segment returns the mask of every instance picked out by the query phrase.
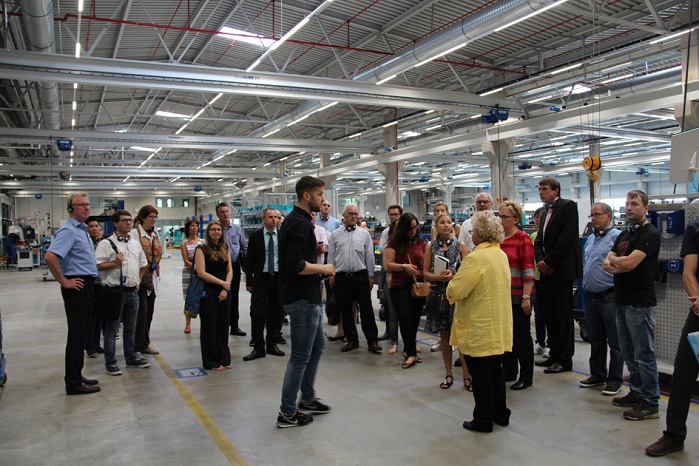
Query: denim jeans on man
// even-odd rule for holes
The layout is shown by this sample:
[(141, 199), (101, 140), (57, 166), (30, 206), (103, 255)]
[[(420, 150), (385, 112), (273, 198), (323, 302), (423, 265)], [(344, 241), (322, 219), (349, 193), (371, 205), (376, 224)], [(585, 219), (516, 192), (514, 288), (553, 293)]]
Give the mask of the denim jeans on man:
[(656, 322), (656, 306), (640, 307), (617, 304), (616, 320), (620, 347), (623, 357), (629, 371), (629, 384), (632, 391), (638, 395), (648, 404), (657, 407), (659, 403), (659, 390), (657, 365), (653, 342)]
[[(135, 330), (139, 304), (139, 296), (135, 288), (133, 289), (122, 289), (122, 296), (121, 319), (123, 322), (123, 339), (124, 357), (127, 363), (137, 359), (137, 355), (135, 351)], [(118, 333), (120, 323), (120, 319), (114, 320), (105, 320), (104, 352), (106, 368), (117, 364), (115, 338)]]
[(280, 412), (286, 416), (293, 416), (297, 411), (297, 398), (300, 389), (302, 401), (311, 401), (315, 399), (314, 383), (320, 359), (325, 349), (325, 336), (323, 328), (323, 309), (321, 304), (315, 304), (307, 300), (300, 300), (289, 304), (284, 304), (284, 310), (288, 315), (290, 323), (291, 352), (283, 382)]
[[(616, 319), (617, 306), (613, 292), (601, 297), (594, 297), (586, 291), (585, 296), (585, 322), (588, 333), (591, 350), (589, 361), (591, 375), (608, 383), (623, 384), (623, 368), (624, 360), (620, 351)], [(607, 350), (609, 346), (609, 369), (607, 365)]]

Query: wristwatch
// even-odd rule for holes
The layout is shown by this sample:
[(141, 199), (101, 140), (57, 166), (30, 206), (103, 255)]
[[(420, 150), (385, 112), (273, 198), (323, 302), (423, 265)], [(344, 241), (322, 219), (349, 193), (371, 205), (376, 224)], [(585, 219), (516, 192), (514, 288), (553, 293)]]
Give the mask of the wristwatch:
[(523, 300), (530, 299), (530, 295), (526, 294), (523, 294), (522, 297)]
[(402, 264), (402, 269), (404, 272), (407, 268), (407, 264)]

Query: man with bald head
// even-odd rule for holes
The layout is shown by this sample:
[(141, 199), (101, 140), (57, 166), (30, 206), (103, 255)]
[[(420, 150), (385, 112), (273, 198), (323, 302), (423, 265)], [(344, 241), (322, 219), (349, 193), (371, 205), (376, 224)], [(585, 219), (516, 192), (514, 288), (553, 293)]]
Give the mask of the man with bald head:
[(348, 342), (342, 349), (343, 353), (359, 348), (358, 335), (352, 309), (352, 302), (356, 301), (359, 307), (362, 329), (368, 343), (368, 350), (375, 353), (381, 352), (381, 348), (378, 343), (378, 330), (375, 321), (371, 297), (371, 291), (373, 287), (374, 265), (374, 252), (373, 243), (370, 232), (357, 225), (359, 214), (356, 204), (347, 204), (343, 211), (344, 226), (337, 229), (330, 235), (328, 251), (328, 263), (335, 265), (336, 275), (330, 281), (335, 290), (335, 297), (341, 311), (344, 334)]
[[(463, 222), (458, 240), (462, 242), (466, 245), (469, 252), (472, 252), (475, 247), (471, 237), (471, 219), (469, 218)], [(489, 211), (493, 209), (493, 200), (490, 194), (481, 191), (476, 197), (475, 201), (476, 211), (478, 212), (485, 211)]]

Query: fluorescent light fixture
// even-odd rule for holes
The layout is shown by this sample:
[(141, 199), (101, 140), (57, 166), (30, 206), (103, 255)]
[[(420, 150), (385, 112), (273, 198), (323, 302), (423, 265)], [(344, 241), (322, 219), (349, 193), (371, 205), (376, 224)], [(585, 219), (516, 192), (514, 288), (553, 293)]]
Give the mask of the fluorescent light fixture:
[(505, 88), (503, 87), (499, 87), (501, 88), (494, 89), (490, 91), (484, 93), (478, 95), (482, 97), (489, 95), (502, 91)]
[(71, 121), (71, 126), (74, 127), (76, 123), (75, 119), (74, 117)]
[[(317, 112), (323, 111), (336, 105), (340, 102), (336, 101), (331, 103), (330, 103), (320, 108)], [(313, 113), (315, 113), (314, 111)]]
[(75, 56), (76, 58), (80, 58), (81, 54), (81, 46), (80, 42), (76, 42), (75, 47)]
[(157, 111), (156, 114), (157, 116), (175, 118), (180, 118), (189, 119), (190, 117), (191, 116), (187, 115), (175, 113), (163, 111)]
[(626, 142), (622, 140), (616, 140), (612, 141), (603, 141), (598, 144), (602, 145), (607, 145), (620, 144), (624, 142)]
[(298, 123), (308, 118), (311, 114), (310, 112), (309, 114), (308, 114), (297, 119), (288, 124), (287, 126), (290, 126)]
[(263, 164), (263, 167), (267, 167), (267, 166), (271, 165), (271, 162), (266, 162), (268, 163)]
[(141, 151), (150, 152), (156, 152), (156, 149), (146, 147), (138, 146), (132, 146), (128, 148), (131, 150)]
[(527, 94), (537, 93), (552, 86), (551, 84), (541, 87), (538, 87), (529, 91), (527, 91)]
[(306, 151), (301, 151), (303, 152), (299, 152), (298, 155), (302, 155), (306, 153)]
[(278, 128), (262, 136), (262, 138), (265, 138), (274, 134), (281, 130)]
[(582, 66), (584, 64), (582, 63), (583, 62), (571, 65), (558, 69), (549, 73), (549, 74), (554, 75), (562, 73)]
[(213, 162), (211, 161), (209, 161), (204, 163), (203, 162), (202, 167), (204, 167), (209, 165)]
[(214, 162), (219, 160), (223, 158), (227, 154), (223, 154), (221, 155), (220, 155), (212, 160)]
[(560, 0), (549, 5), (515, 20), (509, 23), (499, 27), (494, 30), (494, 32), (498, 32), (507, 28), (522, 21), (529, 19), (537, 15), (568, 1), (566, 0)]
[(438, 129), (442, 127), (444, 125), (436, 125), (431, 127), (425, 128), (425, 131), (430, 131)]
[(591, 91), (591, 88), (578, 84), (573, 85), (575, 86), (569, 86), (562, 89), (567, 92), (572, 92), (572, 94), (579, 94)]
[(72, 104), (72, 109), (74, 112), (77, 108), (77, 104), (76, 101), (73, 101)]
[(642, 142), (638, 142), (636, 143), (625, 144), (623, 147), (629, 147), (641, 145), (646, 144)]
[(652, 45), (662, 42), (670, 40), (698, 29), (695, 27), (688, 30), (684, 30), (676, 33), (664, 36), (662, 36), (649, 42)]
[(428, 110), (424, 112), (423, 111), (422, 115), (428, 115), (435, 112), (435, 110)]
[(554, 96), (545, 96), (543, 97), (542, 97), (528, 101), (527, 100), (527, 104), (531, 104), (547, 100), (553, 97)]
[(219, 182), (220, 182), (224, 180), (224, 178), (220, 178), (216, 181)]
[(393, 79), (398, 75), (396, 74), (394, 74), (375, 83), (378, 85), (385, 83)]
[(349, 136), (347, 137), (350, 138), (356, 138), (361, 136), (362, 135), (361, 131), (360, 133), (356, 133)]
[(171, 182), (171, 183), (181, 178), (180, 176), (174, 178), (170, 180), (168, 181)]
[(660, 162), (654, 162), (649, 165), (662, 165), (666, 162), (662, 162), (662, 161)]
[(473, 152), (472, 155), (476, 156), (485, 154), (481, 151), (477, 151), (479, 152)]
[(479, 168), (491, 168), (490, 164), (485, 164), (487, 165), (481, 165), (477, 167)]
[(609, 68), (602, 70), (601, 73), (606, 73), (610, 71), (618, 68), (625, 67), (629, 65), (632, 65), (632, 62), (628, 62), (613, 66)]
[(238, 149), (234, 149), (230, 151), (223, 155), (229, 155), (234, 153), (237, 152)]
[(394, 121), (383, 125), (383, 128), (386, 128), (391, 126), (399, 124), (398, 123), (398, 121)]
[(262, 36), (238, 29), (227, 27), (222, 27), (217, 35), (218, 36), (223, 38), (242, 42), (267, 48), (271, 46), (276, 42), (272, 39), (267, 39)]
[(635, 76), (633, 75), (635, 74), (631, 73), (604, 80), (599, 83), (601, 84), (605, 84), (629, 78)]
[(441, 52), (427, 59), (420, 62), (413, 67), (415, 68), (419, 67), (441, 57), (451, 53), (462, 48), (468, 44), (468, 42), (464, 42), (451, 48), (443, 52)]
[(78, 0), (78, 11), (81, 12), (83, 11), (84, 4), (84, 0)]
[(125, 183), (130, 177), (131, 176), (127, 176), (122, 182), (123, 183)]
[(78, 87), (78, 83), (74, 83), (73, 86), (74, 89), (77, 89)]
[(477, 119), (481, 118), (481, 116), (479, 113), (478, 115), (474, 115), (469, 118), (471, 119)]
[(564, 139), (570, 137), (569, 135), (562, 135), (564, 136), (560, 136), (553, 138), (551, 138), (550, 141), (555, 141)]

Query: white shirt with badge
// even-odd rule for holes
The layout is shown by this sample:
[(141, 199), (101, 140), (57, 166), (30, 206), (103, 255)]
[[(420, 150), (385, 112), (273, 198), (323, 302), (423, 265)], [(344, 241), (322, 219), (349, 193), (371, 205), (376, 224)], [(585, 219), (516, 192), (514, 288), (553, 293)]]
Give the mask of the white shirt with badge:
[(140, 284), (140, 269), (148, 264), (145, 254), (139, 241), (129, 236), (129, 241), (119, 241), (116, 235), (112, 235), (98, 243), (95, 252), (96, 262), (99, 264), (110, 262), (114, 262), (116, 258), (116, 254), (110, 243), (114, 244), (119, 252), (124, 254), (124, 259), (121, 264), (122, 265), (106, 270), (99, 271), (100, 279), (104, 285), (113, 287), (121, 285), (121, 278), (122, 274), (126, 277), (123, 286), (131, 288)]

